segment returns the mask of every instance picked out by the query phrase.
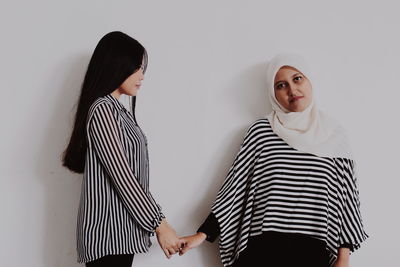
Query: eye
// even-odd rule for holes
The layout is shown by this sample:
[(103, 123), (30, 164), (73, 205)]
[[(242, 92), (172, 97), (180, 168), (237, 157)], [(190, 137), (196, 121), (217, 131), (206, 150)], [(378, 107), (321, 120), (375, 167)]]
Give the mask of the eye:
[(277, 89), (281, 89), (285, 87), (285, 83), (279, 83), (275, 86), (276, 88)]
[(141, 64), (143, 65), (138, 66), (140, 67), (138, 68), (133, 72), (135, 73), (140, 70), (142, 70), (142, 72), (144, 75), (146, 70), (145, 65)]
[(302, 80), (303, 78), (303, 77), (299, 75), (299, 76), (294, 77), (294, 81), (297, 81), (295, 82)]

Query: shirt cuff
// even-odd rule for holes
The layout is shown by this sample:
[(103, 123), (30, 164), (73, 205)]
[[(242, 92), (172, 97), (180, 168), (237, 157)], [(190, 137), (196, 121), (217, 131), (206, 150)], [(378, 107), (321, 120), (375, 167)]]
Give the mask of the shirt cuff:
[(161, 211), (156, 218), (154, 220), (154, 227), (152, 232), (150, 232), (150, 236), (154, 236), (156, 230), (159, 226), (161, 224), (162, 220), (166, 218), (164, 214)]
[(218, 222), (218, 221), (213, 213), (211, 212), (203, 223), (199, 228), (197, 231), (197, 232), (201, 232), (207, 235), (206, 240), (210, 242), (214, 242), (217, 237), (219, 236), (220, 232), (220, 228)]

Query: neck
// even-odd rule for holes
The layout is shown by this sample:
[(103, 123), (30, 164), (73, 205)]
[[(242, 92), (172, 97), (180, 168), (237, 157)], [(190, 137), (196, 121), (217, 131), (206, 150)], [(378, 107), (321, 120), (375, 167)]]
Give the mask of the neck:
[(121, 95), (121, 93), (117, 90), (114, 91), (110, 94), (117, 99), (119, 100), (119, 99)]
[(315, 117), (315, 115), (313, 109), (314, 107), (312, 102), (306, 109), (300, 112), (291, 112), (285, 113), (281, 111), (275, 111), (278, 119), (280, 123), (284, 127), (288, 129), (300, 131), (300, 132), (307, 131), (311, 126)]

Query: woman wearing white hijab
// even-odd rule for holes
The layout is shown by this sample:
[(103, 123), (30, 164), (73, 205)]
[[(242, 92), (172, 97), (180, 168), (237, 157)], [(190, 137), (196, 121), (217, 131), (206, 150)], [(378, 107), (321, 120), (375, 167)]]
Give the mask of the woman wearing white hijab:
[(349, 256), (368, 236), (364, 230), (360, 210), (360, 203), (353, 161), (344, 131), (339, 124), (317, 109), (313, 96), (313, 92), (307, 67), (303, 59), (294, 55), (278, 55), (269, 62), (267, 70), (267, 80), (268, 92), (273, 111), (264, 119), (256, 121), (248, 130), (240, 149), (212, 207), (212, 211), (195, 235), (182, 238), (186, 245), (181, 252), (182, 254), (206, 240), (213, 242), (220, 235), (220, 253), (224, 266), (278, 266), (282, 267), (296, 266), (319, 267), (326, 266), (345, 267), (349, 266)]

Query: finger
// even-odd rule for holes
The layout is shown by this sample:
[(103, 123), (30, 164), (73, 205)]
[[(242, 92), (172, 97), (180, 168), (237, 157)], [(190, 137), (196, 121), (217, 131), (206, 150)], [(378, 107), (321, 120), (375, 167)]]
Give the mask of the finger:
[(185, 254), (186, 252), (190, 250), (190, 247), (188, 246), (184, 246), (186, 247), (182, 248), (179, 254), (181, 256)]
[(169, 248), (168, 249), (170, 256), (174, 255), (176, 253), (174, 248), (171, 247)]
[(166, 257), (169, 259), (171, 256), (168, 249), (164, 248), (163, 251)]
[(174, 249), (175, 253), (179, 252), (180, 250), (180, 246), (178, 241), (177, 243), (174, 243), (176, 244), (171, 247)]
[(170, 253), (171, 251), (174, 252), (170, 254), (175, 254), (179, 252), (180, 250), (180, 248), (176, 245), (172, 245), (169, 249)]
[(182, 239), (179, 239), (178, 243), (178, 247), (181, 249), (187, 244), (186, 240)]
[(187, 246), (188, 242), (189, 241), (185, 238), (181, 238), (180, 241), (180, 248), (182, 248), (186, 246)]

